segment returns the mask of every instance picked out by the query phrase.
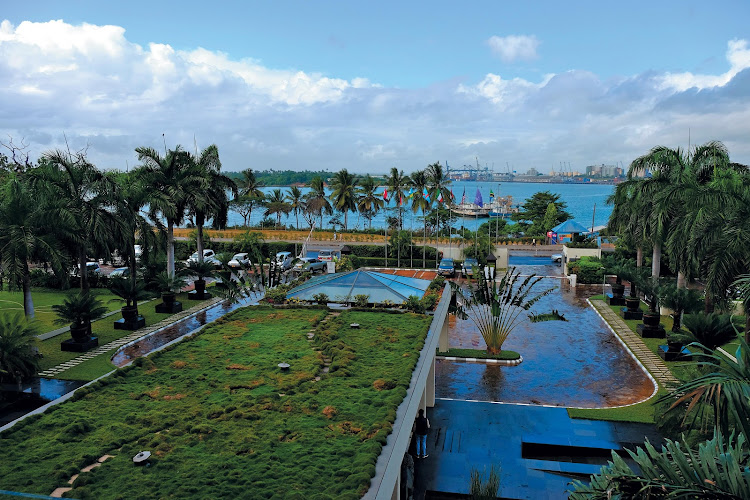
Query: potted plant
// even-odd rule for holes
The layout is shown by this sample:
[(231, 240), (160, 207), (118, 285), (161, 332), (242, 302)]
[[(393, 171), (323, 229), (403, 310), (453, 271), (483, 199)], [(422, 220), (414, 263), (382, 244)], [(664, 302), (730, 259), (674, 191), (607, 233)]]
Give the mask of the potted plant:
[(636, 280), (638, 287), (644, 295), (644, 300), (648, 306), (648, 310), (642, 314), (642, 324), (637, 325), (636, 330), (642, 337), (653, 338), (663, 338), (667, 335), (664, 328), (660, 323), (661, 316), (658, 309), (660, 301), (661, 291), (661, 286), (658, 279), (641, 275)]
[(133, 276), (129, 278), (115, 278), (110, 280), (109, 289), (112, 293), (124, 300), (127, 303), (121, 308), (122, 320), (119, 320), (114, 323), (114, 329), (136, 330), (141, 327), (145, 326), (145, 318), (139, 314), (137, 302), (150, 297), (150, 294), (146, 291), (144, 283), (135, 279)]
[(214, 277), (215, 267), (213, 263), (205, 261), (191, 261), (185, 270), (187, 274), (198, 276), (194, 281), (195, 290), (187, 295), (192, 300), (203, 300), (211, 297), (211, 295), (205, 292), (206, 284), (205, 278), (210, 277)]
[(678, 288), (674, 283), (661, 288), (660, 292), (662, 305), (672, 310), (673, 323), (672, 332), (680, 332), (682, 315), (695, 313), (702, 310), (703, 302), (699, 291), (686, 288)]
[(157, 305), (155, 309), (157, 313), (176, 313), (182, 311), (182, 303), (176, 300), (176, 294), (187, 284), (183, 277), (177, 274), (172, 276), (166, 271), (162, 271), (155, 276), (151, 283), (161, 294), (162, 303)]
[(638, 268), (633, 265), (624, 265), (619, 269), (618, 276), (630, 283), (630, 293), (625, 299), (625, 308), (622, 309), (622, 314), (625, 319), (635, 319), (640, 320), (642, 317), (642, 313), (640, 310), (640, 301), (637, 290), (637, 284), (645, 272), (642, 268)]
[(107, 309), (97, 297), (89, 292), (70, 293), (64, 300), (63, 304), (51, 306), (60, 318), (55, 323), (60, 324), (70, 323), (70, 330), (72, 339), (63, 342), (61, 347), (63, 350), (82, 351), (98, 345), (98, 340), (91, 336), (91, 321), (106, 313)]

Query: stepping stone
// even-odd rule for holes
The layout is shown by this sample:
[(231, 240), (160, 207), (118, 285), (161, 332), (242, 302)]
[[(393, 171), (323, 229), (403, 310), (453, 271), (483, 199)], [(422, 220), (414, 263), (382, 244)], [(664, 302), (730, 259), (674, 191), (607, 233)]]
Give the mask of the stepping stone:
[(68, 484), (72, 485), (77, 478), (78, 478), (80, 474), (75, 474), (68, 480)]
[(60, 498), (62, 498), (62, 495), (67, 492), (72, 490), (74, 488), (70, 487), (57, 487), (50, 495), (51, 497)]
[(81, 472), (89, 472), (95, 468), (101, 466), (101, 463), (99, 462), (92, 464), (81, 469)]

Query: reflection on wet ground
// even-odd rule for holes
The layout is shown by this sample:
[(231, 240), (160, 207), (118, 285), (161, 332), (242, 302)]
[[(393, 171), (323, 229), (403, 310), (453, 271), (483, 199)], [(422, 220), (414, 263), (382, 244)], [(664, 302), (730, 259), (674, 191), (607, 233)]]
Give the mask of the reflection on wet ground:
[(0, 384), (0, 390), (6, 391), (0, 409), (0, 426), (4, 425), (48, 403), (68, 393), (85, 384), (87, 382), (34, 377), (22, 385), (20, 392), (15, 384)]
[(213, 321), (234, 310), (256, 302), (260, 296), (255, 296), (233, 304), (222, 302), (182, 321), (159, 330), (149, 336), (119, 350), (112, 359), (112, 363), (118, 367), (122, 367), (136, 358), (144, 355)]
[[(436, 362), (436, 395), (443, 398), (584, 407), (610, 407), (641, 401), (650, 395), (654, 388), (650, 380), (621, 345), (598, 315), (586, 302), (586, 298), (601, 293), (601, 289), (580, 288), (572, 289), (567, 286), (567, 282), (556, 278), (545, 278), (537, 286), (540, 291), (552, 287), (558, 287), (556, 291), (539, 301), (532, 309), (538, 313), (556, 309), (566, 317), (567, 322), (556, 321), (536, 323), (524, 321), (515, 329), (503, 347), (521, 353), (524, 361), (516, 367), (494, 366), (477, 363)], [(485, 344), (474, 323), (469, 320), (463, 321), (450, 316), (450, 347), (484, 349)], [(547, 265), (517, 265), (522, 274), (536, 274), (542, 276), (560, 276), (560, 268), (545, 258), (538, 261)]]

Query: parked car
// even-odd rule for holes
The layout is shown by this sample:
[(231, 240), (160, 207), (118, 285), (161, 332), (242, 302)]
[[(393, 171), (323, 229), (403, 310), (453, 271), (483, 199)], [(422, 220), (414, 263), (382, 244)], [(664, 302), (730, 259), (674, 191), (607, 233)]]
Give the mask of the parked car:
[(455, 274), (454, 262), (452, 258), (443, 258), (440, 262), (438, 269), (438, 274), (442, 276), (448, 276), (453, 277)]
[[(211, 263), (218, 267), (221, 266), (221, 262), (217, 259), (214, 251), (210, 249), (203, 249), (203, 260)], [(187, 262), (188, 266), (191, 262), (198, 262), (198, 252), (195, 252), (188, 258)]]
[(462, 273), (464, 277), (473, 276), (474, 274), (474, 268), (479, 266), (477, 259), (473, 258), (466, 258), (462, 264)]
[(277, 267), (279, 265), (284, 272), (292, 268), (293, 260), (292, 253), (287, 251), (277, 252), (275, 259)]
[(310, 257), (306, 257), (298, 260), (293, 269), (297, 272), (301, 272), (308, 271), (312, 273), (318, 272), (325, 273), (327, 269), (327, 263), (319, 260), (319, 259)]
[(552, 254), (551, 257), (552, 262), (559, 263), (563, 262), (562, 261), (562, 254)]
[(251, 265), (251, 262), (248, 256), (248, 253), (236, 253), (233, 257), (228, 263), (229, 266), (233, 268), (241, 268), (246, 267)]
[[(103, 271), (100, 266), (98, 262), (86, 262), (86, 272), (88, 276), (97, 275), (103, 275)], [(71, 270), (69, 274), (72, 276), (78, 276), (80, 275), (78, 266), (77, 266)]]
[(113, 270), (109, 275), (110, 278), (126, 278), (130, 276), (130, 268), (128, 267), (121, 267)]
[(332, 250), (328, 249), (323, 249), (318, 252), (318, 256), (317, 258), (321, 261), (326, 262), (330, 262), (334, 260), (334, 253)]

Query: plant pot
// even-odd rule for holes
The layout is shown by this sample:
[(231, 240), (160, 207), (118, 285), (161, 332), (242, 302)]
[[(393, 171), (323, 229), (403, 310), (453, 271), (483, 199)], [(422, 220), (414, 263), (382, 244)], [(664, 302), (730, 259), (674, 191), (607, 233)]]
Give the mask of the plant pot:
[(638, 310), (640, 307), (640, 299), (636, 297), (626, 297), (625, 299), (625, 303), (626, 307), (630, 310)]
[(684, 346), (685, 345), (680, 342), (672, 342), (668, 341), (667, 343), (668, 347), (669, 352), (681, 352)]
[(70, 330), (71, 335), (72, 339), (76, 342), (82, 343), (88, 341), (90, 338), (90, 325), (77, 326), (71, 325)]
[(173, 292), (165, 292), (161, 294), (161, 296), (162, 300), (165, 305), (169, 306), (175, 302), (176, 298), (176, 294)]
[(621, 284), (611, 284), (612, 294), (614, 298), (619, 298), (623, 297), (625, 286)]
[(138, 311), (137, 304), (133, 306), (126, 306), (121, 308), (122, 318), (127, 322), (135, 322), (138, 318)]
[(202, 296), (204, 294), (206, 286), (206, 281), (202, 279), (199, 279), (194, 281), (194, 287), (195, 291), (197, 294)]
[(658, 327), (660, 323), (660, 313), (646, 312), (643, 316), (642, 320), (645, 325), (652, 327)]

